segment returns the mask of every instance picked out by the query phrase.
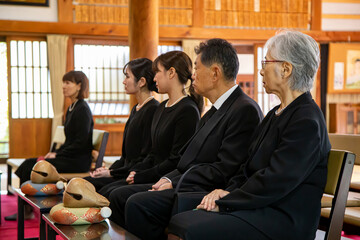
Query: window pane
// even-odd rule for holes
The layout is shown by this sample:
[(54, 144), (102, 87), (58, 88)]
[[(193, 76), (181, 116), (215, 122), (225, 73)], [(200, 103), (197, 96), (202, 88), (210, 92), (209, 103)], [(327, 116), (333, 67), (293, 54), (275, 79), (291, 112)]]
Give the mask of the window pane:
[(110, 46), (110, 68), (116, 68), (117, 66), (117, 55), (118, 57), (117, 51), (116, 53), (117, 47), (115, 46)]
[[(97, 92), (103, 92), (104, 88), (103, 90), (103, 69), (98, 69), (97, 72), (97, 79), (96, 86)], [(100, 98), (99, 100), (101, 100)]]
[(89, 82), (89, 86), (90, 92), (91, 92), (95, 93), (97, 88), (96, 87), (96, 69), (91, 69), (90, 72), (89, 76), (88, 74)]
[(103, 51), (104, 46), (100, 46), (96, 48), (95, 52), (96, 52), (98, 57), (96, 59), (96, 65), (99, 69), (100, 68), (104, 67), (104, 49)]
[(115, 112), (116, 108), (116, 104), (115, 103), (111, 103), (109, 106), (108, 113), (110, 115), (115, 115), (116, 113)]
[(48, 81), (48, 77), (47, 73), (48, 69), (46, 68), (41, 68), (41, 92), (46, 92), (48, 91), (48, 87), (47, 85)]
[(46, 93), (42, 93), (41, 96), (41, 104), (42, 102), (41, 111), (41, 117), (43, 118), (47, 118), (48, 116), (48, 94)]
[(35, 93), (34, 96), (34, 107), (35, 105), (34, 112), (34, 117), (37, 118), (41, 118), (41, 102), (40, 93)]
[(76, 69), (80, 69), (81, 65), (82, 67), (82, 62), (80, 58), (81, 57), (83, 56), (82, 52), (82, 48), (81, 45), (74, 45), (74, 64)]
[(25, 82), (25, 69), (24, 67), (20, 67), (19, 70), (19, 92), (25, 92), (25, 87), (26, 89)]
[(33, 118), (34, 116), (34, 100), (33, 95), (32, 93), (28, 93), (27, 96), (27, 118)]
[(19, 108), (20, 112), (19, 117), (22, 118), (26, 118), (26, 98), (25, 93), (20, 93), (19, 96)]
[(11, 67), (11, 90), (12, 92), (16, 92), (20, 91), (18, 89), (18, 68), (14, 67)]
[(104, 64), (104, 68), (110, 68), (110, 62), (111, 50), (110, 46), (104, 46), (103, 53), (102, 55), (104, 56), (103, 60)]
[(24, 66), (25, 64), (25, 58), (24, 53), (25, 55), (25, 50), (24, 41), (18, 41), (18, 66)]
[(26, 91), (29, 92), (33, 92), (33, 69), (31, 68), (26, 68)]
[[(111, 92), (116, 92), (118, 91), (117, 82), (118, 84), (117, 73), (120, 70), (116, 70), (114, 69), (112, 70), (111, 71)], [(122, 84), (122, 82), (119, 82), (119, 84)]]
[(96, 115), (100, 115), (101, 111), (102, 105), (101, 103), (96, 103), (95, 105), (94, 114)]
[(88, 103), (89, 107), (92, 112), (94, 112), (95, 107), (95, 103)]
[(40, 65), (40, 43), (38, 41), (34, 41), (33, 44), (33, 66), (35, 67), (39, 67)]
[[(12, 99), (11, 103), (12, 115), (13, 118), (38, 118), (42, 117), (47, 118), (53, 115), (52, 103), (51, 102), (50, 78), (47, 63), (47, 45), (45, 41), (11, 41), (10, 56), (10, 61), (14, 64), (17, 60), (19, 65), (14, 65), (11, 69), (11, 93)], [(41, 92), (46, 93), (45, 95), (38, 94)]]
[(11, 93), (11, 104), (12, 118), (19, 118), (19, 97), (17, 93), (13, 93), (12, 95)]
[(120, 103), (116, 104), (116, 110), (115, 111), (117, 115), (121, 115), (122, 113), (122, 109), (124, 104)]
[(47, 61), (47, 45), (45, 41), (41, 41), (40, 44), (40, 63), (42, 67), (46, 67), (48, 66)]
[(15, 41), (11, 41), (10, 44), (10, 54), (11, 62), (11, 66), (17, 66), (18, 62), (17, 54), (18, 56), (17, 49), (17, 42)]
[[(90, 91), (89, 102), (94, 103), (93, 112), (94, 115), (101, 114), (121, 114), (129, 114), (129, 104), (126, 102), (131, 98), (126, 93), (123, 85), (124, 75), (122, 71), (124, 66), (129, 60), (129, 47), (127, 46), (90, 45), (82, 44), (75, 44), (74, 49), (74, 68), (82, 71), (89, 77), (89, 89)], [(181, 50), (181, 46), (160, 46), (161, 53), (173, 50)]]
[(108, 103), (104, 103), (103, 105), (102, 103), (101, 115), (107, 115), (108, 113), (109, 104)]
[(25, 46), (25, 52), (26, 62), (26, 66), (32, 66), (32, 46), (31, 41), (26, 41)]
[(40, 92), (40, 69), (38, 68), (34, 68), (34, 92)]
[(105, 92), (108, 93), (111, 91), (110, 85), (111, 81), (110, 76), (110, 69), (105, 69), (104, 72), (104, 82)]
[(129, 113), (129, 104), (124, 104), (122, 110), (122, 115), (125, 115)]

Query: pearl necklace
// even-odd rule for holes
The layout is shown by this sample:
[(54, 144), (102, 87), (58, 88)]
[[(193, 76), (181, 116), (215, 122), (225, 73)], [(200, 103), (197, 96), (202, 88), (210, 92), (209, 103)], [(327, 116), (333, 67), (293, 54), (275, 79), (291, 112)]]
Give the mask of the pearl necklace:
[(172, 104), (169, 106), (168, 105), (169, 100), (168, 102), (166, 102), (165, 107), (171, 107), (178, 103), (180, 100), (188, 96), (186, 95), (184, 95), (178, 99)]
[(77, 99), (76, 101), (69, 106), (69, 111), (71, 112), (74, 108), (76, 104), (78, 101)]
[(275, 112), (275, 115), (279, 116), (286, 108), (288, 106), (286, 106), (280, 110), (279, 111), (280, 106)]
[(137, 111), (141, 109), (144, 105), (152, 99), (155, 97), (151, 96), (146, 99), (145, 100), (140, 106), (139, 103), (136, 107), (136, 109)]

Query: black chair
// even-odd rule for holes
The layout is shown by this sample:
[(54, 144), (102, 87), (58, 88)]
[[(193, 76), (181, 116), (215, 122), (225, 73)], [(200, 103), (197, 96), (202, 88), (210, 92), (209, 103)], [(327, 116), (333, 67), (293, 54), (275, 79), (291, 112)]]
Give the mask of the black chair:
[(328, 168), (327, 183), (324, 192), (326, 194), (333, 195), (332, 205), (329, 217), (326, 222), (326, 227), (325, 238), (321, 238), (324, 234), (320, 229), (317, 231), (317, 235), (316, 239), (337, 240), (341, 238), (341, 235), (345, 211), (353, 168), (355, 161), (355, 154), (347, 151), (339, 150), (331, 150), (328, 160)]

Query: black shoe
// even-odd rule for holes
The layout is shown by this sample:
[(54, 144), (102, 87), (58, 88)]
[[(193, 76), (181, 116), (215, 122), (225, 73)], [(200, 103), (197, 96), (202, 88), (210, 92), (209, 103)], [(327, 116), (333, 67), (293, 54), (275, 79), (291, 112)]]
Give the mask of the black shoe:
[[(16, 221), (17, 219), (17, 213), (7, 216), (6, 215), (4, 219), (7, 221)], [(34, 218), (34, 214), (31, 212), (26, 214), (25, 213), (24, 220), (29, 220)]]

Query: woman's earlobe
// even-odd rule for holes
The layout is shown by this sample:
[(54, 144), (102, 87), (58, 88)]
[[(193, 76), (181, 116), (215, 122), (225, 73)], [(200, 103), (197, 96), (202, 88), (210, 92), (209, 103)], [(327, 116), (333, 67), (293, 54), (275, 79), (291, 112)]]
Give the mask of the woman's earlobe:
[(139, 87), (141, 88), (145, 86), (146, 84), (146, 79), (143, 77), (141, 77), (138, 82)]
[(289, 77), (291, 75), (293, 66), (292, 65), (292, 64), (288, 62), (284, 62), (283, 65), (283, 69), (281, 75), (284, 79), (284, 77)]

